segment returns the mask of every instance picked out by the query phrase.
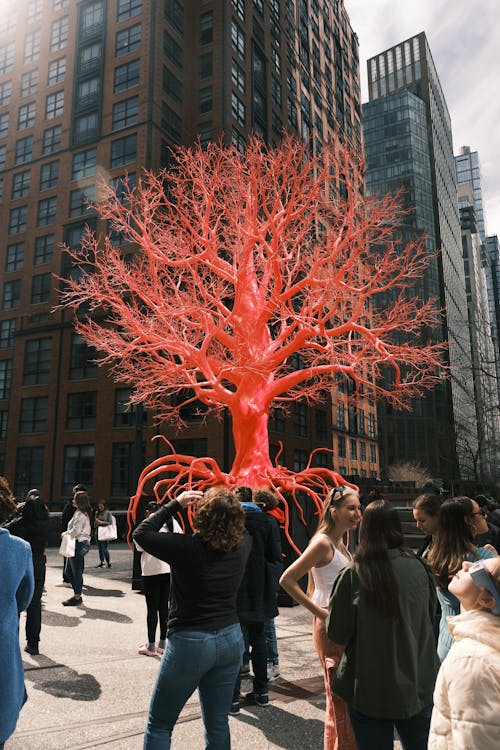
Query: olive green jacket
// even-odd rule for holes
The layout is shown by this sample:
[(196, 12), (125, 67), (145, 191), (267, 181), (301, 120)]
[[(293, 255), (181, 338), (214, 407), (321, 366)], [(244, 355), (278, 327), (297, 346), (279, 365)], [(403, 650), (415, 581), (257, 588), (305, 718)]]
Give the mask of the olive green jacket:
[(436, 609), (436, 594), (434, 577), (427, 565), (410, 552), (394, 549), (389, 554), (399, 586), (400, 617), (393, 620), (384, 617), (368, 606), (357, 575), (352, 564), (343, 569), (335, 581), (329, 604), (329, 615), (326, 625), (329, 638), (336, 643), (345, 646), (345, 652), (339, 665), (332, 687), (333, 691), (360, 712), (374, 718), (401, 719), (413, 716), (432, 703), (433, 690), (439, 666), (433, 631), (433, 620)]

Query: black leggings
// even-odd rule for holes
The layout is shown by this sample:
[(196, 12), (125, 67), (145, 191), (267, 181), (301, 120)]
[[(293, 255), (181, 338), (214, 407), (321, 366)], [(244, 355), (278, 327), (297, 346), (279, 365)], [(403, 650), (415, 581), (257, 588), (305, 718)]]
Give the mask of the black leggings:
[(160, 640), (166, 640), (170, 585), (170, 574), (160, 574), (162, 575), (144, 576), (142, 578), (147, 607), (147, 619), (148, 643), (154, 643), (156, 639), (156, 631), (159, 618), (160, 636)]

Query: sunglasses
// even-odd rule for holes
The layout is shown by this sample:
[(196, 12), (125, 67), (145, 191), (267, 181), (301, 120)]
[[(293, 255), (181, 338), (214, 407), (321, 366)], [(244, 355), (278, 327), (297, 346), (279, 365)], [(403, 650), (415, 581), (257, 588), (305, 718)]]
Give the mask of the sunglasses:
[(480, 560), (471, 566), (468, 571), (472, 579), (476, 586), (486, 589), (495, 599), (495, 606), (491, 610), (492, 614), (496, 615), (500, 615), (500, 595), (496, 588), (492, 577), (485, 565), (484, 560)]

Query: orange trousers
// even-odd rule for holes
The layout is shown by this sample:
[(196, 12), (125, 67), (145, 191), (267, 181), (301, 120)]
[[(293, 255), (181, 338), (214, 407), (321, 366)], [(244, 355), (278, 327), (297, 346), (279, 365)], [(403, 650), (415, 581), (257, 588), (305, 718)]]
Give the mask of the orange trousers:
[(324, 728), (324, 750), (357, 750), (357, 746), (350, 720), (348, 706), (343, 699), (333, 693), (330, 686), (343, 653), (344, 648), (335, 644), (328, 638), (324, 621), (314, 616), (313, 629), (313, 643), (323, 669), (326, 698), (326, 710)]

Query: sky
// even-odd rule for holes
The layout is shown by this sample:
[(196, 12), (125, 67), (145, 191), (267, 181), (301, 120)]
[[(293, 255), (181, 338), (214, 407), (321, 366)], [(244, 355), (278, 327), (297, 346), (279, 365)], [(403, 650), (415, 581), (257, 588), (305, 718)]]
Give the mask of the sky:
[(498, 19), (500, 12), (500, 0), (420, 0), (416, 2), (387, 0), (343, 0), (354, 31), (358, 34), (363, 103), (368, 100), (366, 66), (367, 59), (420, 32), (425, 31), (447, 103), (452, 122), (454, 153), (458, 155), (461, 145), (469, 145), (472, 151), (478, 151), (482, 169), (483, 204), (487, 223), (487, 234), (500, 234), (500, 23)]

